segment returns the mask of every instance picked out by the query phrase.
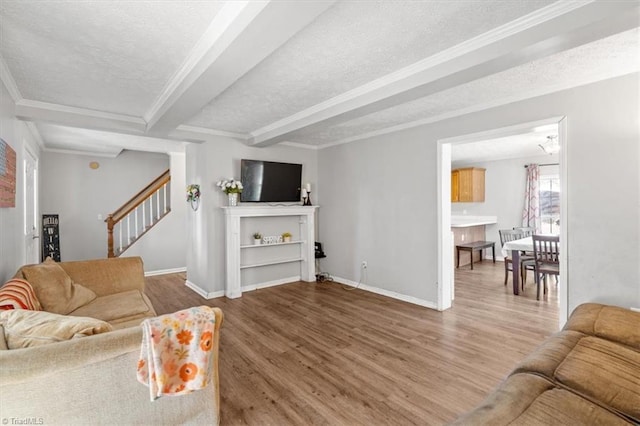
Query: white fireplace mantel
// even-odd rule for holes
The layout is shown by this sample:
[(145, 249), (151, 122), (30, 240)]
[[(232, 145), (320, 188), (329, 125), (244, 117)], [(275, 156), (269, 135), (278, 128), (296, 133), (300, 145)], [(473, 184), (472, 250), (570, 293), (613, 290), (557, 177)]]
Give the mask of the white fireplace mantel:
[[(225, 295), (229, 298), (237, 298), (242, 296), (241, 269), (252, 267), (260, 267), (280, 263), (300, 262), (300, 280), (308, 282), (315, 282), (315, 226), (314, 222), (315, 212), (318, 206), (302, 206), (298, 205), (286, 206), (269, 206), (265, 205), (249, 206), (243, 206), (224, 207), (226, 223), (226, 272)], [(277, 262), (268, 262), (251, 265), (241, 265), (241, 254), (243, 249), (250, 249), (250, 247), (241, 245), (241, 219), (252, 217), (275, 217), (278, 216), (298, 216), (300, 227), (300, 239), (287, 244), (300, 244), (300, 257), (281, 260)]]

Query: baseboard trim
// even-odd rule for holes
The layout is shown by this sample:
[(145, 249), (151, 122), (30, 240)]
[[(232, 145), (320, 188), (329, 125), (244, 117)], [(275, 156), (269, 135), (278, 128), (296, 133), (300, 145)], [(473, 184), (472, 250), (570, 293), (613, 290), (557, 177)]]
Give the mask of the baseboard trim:
[(433, 302), (406, 295), (383, 289), (363, 284), (358, 285), (358, 282), (335, 276), (333, 278), (335, 282), (336, 282), (354, 287), (358, 287), (360, 289), (392, 298), (421, 306), (432, 309), (437, 310), (437, 304)]
[(202, 297), (206, 299), (211, 299), (221, 297), (225, 295), (225, 294), (224, 290), (220, 291), (212, 292), (208, 292), (199, 287), (199, 286), (188, 280), (186, 280), (185, 285), (192, 290)]
[(301, 276), (297, 276), (289, 277), (271, 281), (244, 286), (241, 287), (243, 292), (249, 291), (253, 291), (259, 289), (271, 287), (289, 283), (301, 280)]
[(176, 268), (160, 270), (150, 271), (144, 273), (145, 277), (161, 275), (175, 273), (186, 272), (186, 267), (179, 267), (181, 268)]

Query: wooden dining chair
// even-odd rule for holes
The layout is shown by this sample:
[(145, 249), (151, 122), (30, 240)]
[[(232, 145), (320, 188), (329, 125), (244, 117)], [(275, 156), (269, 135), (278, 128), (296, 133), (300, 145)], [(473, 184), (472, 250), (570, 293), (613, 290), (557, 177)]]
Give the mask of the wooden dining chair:
[(540, 284), (543, 277), (545, 295), (547, 291), (547, 275), (559, 276), (559, 236), (544, 236), (535, 234), (532, 236), (535, 262), (535, 277), (537, 289), (537, 300), (540, 300)]
[(513, 230), (521, 232), (523, 234), (523, 238), (526, 237), (531, 236), (536, 233), (536, 228), (534, 227), (514, 227)]
[[(520, 267), (522, 287), (524, 289), (526, 278), (526, 269), (533, 270), (534, 268), (533, 256), (524, 255), (520, 257)], [(499, 233), (502, 247), (507, 242), (523, 238), (526, 236), (519, 231), (507, 229), (503, 230), (499, 230)], [(509, 272), (513, 271), (512, 259), (510, 255), (504, 258), (505, 268), (505, 280), (504, 285), (507, 285)]]

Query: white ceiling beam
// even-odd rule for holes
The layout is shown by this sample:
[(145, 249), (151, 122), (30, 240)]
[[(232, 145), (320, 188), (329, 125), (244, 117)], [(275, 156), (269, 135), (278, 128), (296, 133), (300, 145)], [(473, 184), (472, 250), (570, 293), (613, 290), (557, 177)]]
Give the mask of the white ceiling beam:
[(473, 39), (469, 40), (405, 68), (252, 132), (250, 144), (254, 146), (268, 146), (292, 139), (292, 135), (301, 130), (312, 131), (316, 128), (337, 124), (379, 111), (463, 84), (546, 56), (637, 27), (639, 4), (635, 2), (557, 2)]
[(39, 124), (40, 129), (47, 139), (46, 150), (61, 149), (84, 152), (106, 153), (115, 155), (124, 149), (161, 153), (184, 152), (187, 142), (155, 138), (147, 136), (126, 134), (64, 126), (51, 124)]
[(202, 108), (331, 6), (335, 0), (315, 2), (247, 1), (238, 1), (228, 2), (214, 20), (181, 68), (145, 116), (148, 125), (147, 130), (150, 135), (164, 136), (202, 110)]
[(15, 113), (17, 118), (25, 121), (44, 122), (54, 123), (74, 127), (112, 131), (122, 133), (143, 135), (146, 128), (146, 122), (141, 118), (124, 115), (67, 106), (37, 101), (23, 99), (16, 102), (15, 107)]

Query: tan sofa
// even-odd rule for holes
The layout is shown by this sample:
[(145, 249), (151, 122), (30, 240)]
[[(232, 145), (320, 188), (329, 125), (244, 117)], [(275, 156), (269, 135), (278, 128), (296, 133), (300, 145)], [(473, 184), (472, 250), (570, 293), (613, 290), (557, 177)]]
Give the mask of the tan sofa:
[[(83, 261), (61, 262), (57, 264), (66, 272), (73, 282), (78, 283), (94, 292), (97, 297), (88, 303), (72, 311), (67, 315), (96, 318), (108, 322), (116, 329), (120, 329), (138, 325), (146, 318), (157, 315), (148, 297), (144, 294), (145, 282), (142, 258), (138, 257), (125, 257), (123, 258), (101, 259)], [(45, 266), (41, 265), (28, 265), (19, 269), (14, 277), (28, 280), (33, 287), (37, 296), (42, 299), (37, 290), (47, 286), (47, 274), (39, 274), (37, 270)], [(34, 279), (42, 280), (42, 283), (34, 282)]]
[[(34, 424), (168, 424), (219, 424), (219, 396), (218, 363), (219, 329), (222, 322), (222, 312), (216, 308), (216, 329), (213, 345), (214, 357), (213, 380), (207, 388), (187, 395), (161, 398), (151, 403), (149, 389), (135, 379), (137, 362), (140, 356), (142, 333), (140, 325), (143, 319), (157, 314), (144, 292), (144, 276), (141, 258), (119, 258), (72, 262), (63, 262), (59, 264), (76, 283), (80, 283), (94, 292), (98, 297), (68, 314), (74, 316), (87, 316), (107, 321), (114, 327), (114, 331), (38, 346), (0, 351), (0, 419), (36, 419)], [(17, 277), (25, 278), (23, 266), (17, 273)]]
[(598, 304), (584, 304), (575, 309), (562, 331), (551, 336), (536, 350), (520, 363), (504, 382), (478, 407), (456, 421), (455, 425), (516, 425), (551, 425), (640, 424), (640, 313), (617, 307)]

